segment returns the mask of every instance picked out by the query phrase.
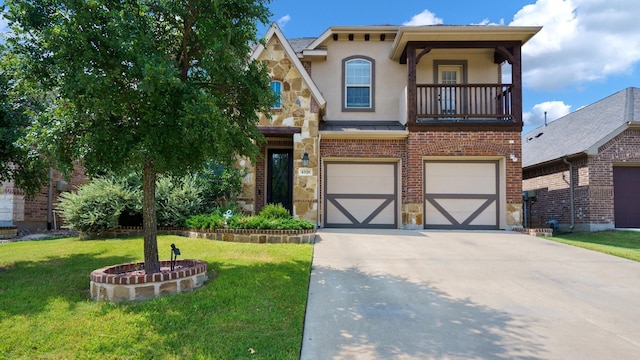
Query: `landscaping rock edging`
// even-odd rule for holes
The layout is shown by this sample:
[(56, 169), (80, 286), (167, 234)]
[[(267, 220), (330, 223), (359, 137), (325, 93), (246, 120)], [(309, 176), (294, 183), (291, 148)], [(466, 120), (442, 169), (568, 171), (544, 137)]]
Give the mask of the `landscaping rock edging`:
[[(190, 238), (208, 239), (227, 242), (271, 244), (289, 243), (302, 244), (314, 244), (316, 235), (316, 229), (302, 230), (271, 230), (249, 229), (217, 229), (213, 230), (201, 229), (171, 228), (158, 228), (158, 235), (175, 235)], [(121, 238), (144, 235), (142, 227), (118, 227), (118, 228), (104, 231), (98, 234), (80, 234), (80, 239), (103, 238)]]
[(95, 270), (91, 273), (90, 292), (92, 300), (117, 302), (149, 299), (165, 295), (189, 291), (201, 286), (208, 280), (207, 274), (207, 263), (199, 260), (186, 259), (174, 261), (175, 269), (170, 271), (172, 261), (159, 261), (163, 272), (146, 275), (142, 269), (144, 263), (132, 263), (109, 266)]

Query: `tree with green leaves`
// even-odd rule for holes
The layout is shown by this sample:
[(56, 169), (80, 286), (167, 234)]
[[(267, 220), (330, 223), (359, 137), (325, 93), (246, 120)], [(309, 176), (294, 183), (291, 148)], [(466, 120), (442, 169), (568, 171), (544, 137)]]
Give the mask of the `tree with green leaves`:
[(0, 173), (0, 181), (13, 181), (15, 185), (24, 191), (28, 196), (32, 196), (46, 184), (47, 180), (48, 167), (44, 159), (31, 147), (25, 141), (26, 131), (31, 121), (29, 109), (37, 103), (15, 91), (17, 85), (13, 71), (15, 58), (2, 47), (0, 51)]
[(107, 172), (120, 173), (135, 169), (142, 171), (143, 191), (144, 256), (146, 273), (160, 272), (157, 244), (157, 220), (155, 212), (155, 187), (158, 174), (184, 174), (197, 169), (210, 160), (229, 165), (238, 155), (255, 157), (262, 137), (257, 126), (259, 112), (267, 112), (274, 99), (265, 68), (249, 58), (251, 47), (257, 40), (257, 22), (268, 22), (268, 0), (5, 0), (5, 14), (13, 32), (8, 40), (11, 51), (19, 56), (24, 87), (48, 96), (47, 107), (36, 116), (31, 128), (32, 143), (62, 166), (78, 161), (90, 175)]

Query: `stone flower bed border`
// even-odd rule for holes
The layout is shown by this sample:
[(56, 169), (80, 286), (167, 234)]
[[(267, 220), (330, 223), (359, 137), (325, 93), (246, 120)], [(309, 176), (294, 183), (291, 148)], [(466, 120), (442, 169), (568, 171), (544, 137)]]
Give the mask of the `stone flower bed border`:
[[(196, 260), (177, 260), (174, 271), (170, 271), (170, 261), (160, 261), (162, 272), (146, 275), (142, 269), (143, 263), (131, 263), (110, 266), (95, 270), (91, 274), (90, 292), (92, 300), (118, 302), (122, 301), (143, 300), (158, 297), (164, 295), (188, 291), (201, 286), (207, 281), (207, 262)], [(180, 228), (158, 228), (158, 235), (174, 235), (192, 238), (200, 238), (220, 241), (265, 244), (294, 243), (299, 244), (315, 242), (316, 230), (275, 230), (233, 229), (199, 230)], [(112, 230), (104, 231), (98, 234), (80, 234), (80, 239), (99, 238), (120, 238), (144, 235), (142, 227), (119, 227)]]
[(143, 263), (131, 263), (109, 266), (95, 270), (91, 274), (90, 292), (92, 300), (117, 302), (122, 301), (143, 300), (176, 293), (188, 291), (201, 286), (208, 280), (206, 262), (197, 260), (187, 259), (183, 260), (177, 260), (173, 271), (170, 270), (171, 266), (170, 261), (160, 261), (162, 272), (146, 275), (142, 269)]
[[(315, 242), (316, 233), (316, 229), (302, 230), (272, 230), (250, 229), (217, 229), (213, 230), (203, 229), (192, 229), (180, 228), (158, 227), (158, 235), (174, 235), (192, 238), (198, 238), (230, 242), (268, 244), (286, 243), (311, 244)], [(120, 238), (136, 236), (143, 236), (143, 231), (142, 227), (119, 227), (115, 229), (103, 231), (99, 234), (80, 234), (81, 239), (98, 238)]]

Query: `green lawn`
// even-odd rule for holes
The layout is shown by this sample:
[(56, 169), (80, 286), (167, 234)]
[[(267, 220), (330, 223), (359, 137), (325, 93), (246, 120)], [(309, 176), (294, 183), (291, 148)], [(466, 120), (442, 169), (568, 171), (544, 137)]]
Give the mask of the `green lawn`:
[(557, 235), (549, 239), (555, 241), (580, 247), (633, 260), (640, 262), (640, 232), (628, 231), (601, 231), (603, 232), (583, 233), (584, 232)]
[[(238, 244), (161, 235), (158, 239), (161, 260), (170, 257), (170, 244), (175, 243), (182, 253), (181, 258), (197, 258), (208, 262), (210, 283), (194, 291), (141, 302), (99, 303), (89, 300), (89, 275), (92, 270), (109, 265), (143, 260), (143, 239), (81, 241), (75, 238), (9, 243), (0, 246), (0, 359), (298, 359), (300, 351), (313, 245), (285, 244)], [(250, 356), (249, 348), (256, 351)]]

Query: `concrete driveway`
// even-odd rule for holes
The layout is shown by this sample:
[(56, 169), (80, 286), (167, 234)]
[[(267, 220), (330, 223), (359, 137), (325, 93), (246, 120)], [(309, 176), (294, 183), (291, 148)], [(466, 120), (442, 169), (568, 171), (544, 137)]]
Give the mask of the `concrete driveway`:
[(315, 247), (301, 359), (625, 359), (640, 359), (640, 263), (511, 232), (477, 232), (370, 230), (321, 230)]

